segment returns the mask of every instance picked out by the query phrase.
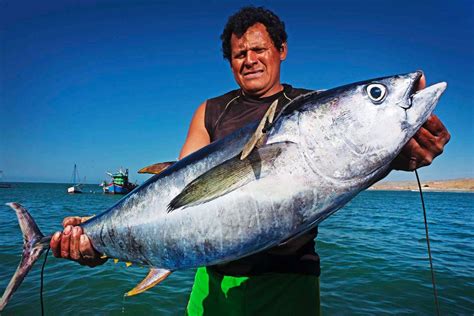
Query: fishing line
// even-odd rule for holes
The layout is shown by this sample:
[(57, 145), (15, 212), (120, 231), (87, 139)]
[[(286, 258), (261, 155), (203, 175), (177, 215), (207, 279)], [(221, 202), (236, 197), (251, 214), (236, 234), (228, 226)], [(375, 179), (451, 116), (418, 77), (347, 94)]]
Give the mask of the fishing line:
[(426, 236), (427, 246), (429, 258), (433, 289), (436, 308), (437, 314), (438, 316), (440, 315), (438, 297), (436, 286), (435, 275), (433, 266), (432, 259), (428, 229), (427, 217), (426, 212), (424, 200), (421, 186), (419, 178), (419, 176), (416, 169), (414, 171), (415, 173), (419, 189), (424, 216), (425, 232)]
[(41, 270), (40, 279), (40, 295), (41, 311), (41, 315), (44, 316), (44, 312), (43, 295), (43, 282), (45, 263), (46, 265), (48, 255), (49, 253), (50, 247), (48, 247), (43, 263)]

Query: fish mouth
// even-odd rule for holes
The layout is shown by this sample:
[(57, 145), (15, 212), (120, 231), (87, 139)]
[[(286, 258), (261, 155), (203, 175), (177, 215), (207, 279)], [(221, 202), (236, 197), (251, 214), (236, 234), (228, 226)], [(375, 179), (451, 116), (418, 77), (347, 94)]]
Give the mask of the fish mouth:
[(400, 104), (400, 108), (401, 107), (405, 109), (409, 109), (412, 106), (413, 96), (418, 92), (422, 90), (418, 90), (419, 83), (423, 75), (423, 72), (418, 70), (418, 71), (408, 74), (408, 76), (411, 80), (410, 84), (405, 94), (405, 98), (407, 102), (403, 104)]
[(414, 78), (410, 88), (409, 90), (409, 94), (410, 98), (419, 91), (421, 91), (422, 90), (418, 90), (418, 87), (421, 79), (423, 75), (423, 72), (421, 71), (417, 71), (413, 73)]
[(411, 93), (409, 98), (411, 102), (412, 103), (424, 98), (427, 96), (431, 96), (439, 98), (441, 95), (445, 90), (447, 86), (447, 82), (439, 82), (441, 83), (434, 84), (423, 89), (415, 91)]
[(423, 72), (419, 70), (412, 73), (408, 74), (411, 80), (410, 85), (405, 95), (406, 100), (406, 104), (400, 104), (400, 106), (406, 110), (410, 109), (413, 106), (415, 106), (421, 110), (420, 107), (423, 108), (430, 113), (432, 112), (440, 97), (443, 93), (447, 86), (446, 82), (443, 82), (428, 86), (422, 89), (418, 89)]
[(415, 91), (410, 95), (409, 99), (409, 103), (410, 107), (406, 108), (408, 123), (413, 126), (420, 126), (426, 121), (433, 111), (441, 96), (447, 88), (447, 82), (440, 82), (424, 88), (424, 89)]

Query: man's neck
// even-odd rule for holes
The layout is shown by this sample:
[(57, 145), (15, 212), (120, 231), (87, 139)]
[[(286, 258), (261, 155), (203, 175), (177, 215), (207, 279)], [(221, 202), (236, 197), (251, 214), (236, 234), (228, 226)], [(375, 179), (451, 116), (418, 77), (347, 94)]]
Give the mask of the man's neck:
[(242, 89), (241, 90), (243, 95), (252, 98), (256, 99), (270, 97), (284, 90), (284, 86), (283, 85), (279, 83), (278, 85), (272, 88), (266, 92), (262, 93), (254, 93), (246, 91)]

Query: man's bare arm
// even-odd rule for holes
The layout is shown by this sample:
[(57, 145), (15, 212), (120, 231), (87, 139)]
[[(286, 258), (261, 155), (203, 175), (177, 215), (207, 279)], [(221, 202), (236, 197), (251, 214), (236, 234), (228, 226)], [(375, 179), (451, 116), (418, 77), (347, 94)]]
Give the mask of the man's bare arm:
[(199, 106), (194, 115), (191, 121), (187, 136), (183, 146), (180, 153), (179, 158), (180, 159), (196, 151), (210, 143), (210, 137), (205, 126), (205, 119), (206, 101)]

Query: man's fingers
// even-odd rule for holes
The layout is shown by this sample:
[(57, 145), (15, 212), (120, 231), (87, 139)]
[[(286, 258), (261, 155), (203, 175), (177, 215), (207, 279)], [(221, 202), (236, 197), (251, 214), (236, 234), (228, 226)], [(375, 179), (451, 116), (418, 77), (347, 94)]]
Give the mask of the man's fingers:
[(81, 235), (80, 238), (80, 244), (79, 249), (82, 256), (83, 257), (86, 259), (90, 259), (95, 257), (95, 253), (93, 248), (88, 237), (85, 235)]
[(411, 153), (409, 157), (409, 163), (408, 161), (409, 170), (413, 171), (414, 170), (418, 168), (426, 166), (431, 164), (434, 158), (434, 155), (432, 151), (425, 149), (430, 147), (428, 147), (422, 146), (418, 140), (416, 141), (411, 144)]
[(80, 245), (79, 247), (82, 258), (81, 263), (82, 264), (88, 265), (89, 267), (93, 267), (103, 263), (107, 260), (105, 259), (99, 259), (98, 254), (93, 247), (91, 243), (89, 238), (85, 235), (84, 234), (80, 236)]
[(50, 243), (50, 247), (55, 257), (60, 258), (61, 256), (61, 252), (60, 254), (61, 248), (61, 237), (62, 233), (60, 232), (56, 232), (51, 239)]
[(404, 147), (403, 147), (399, 156), (401, 156), (406, 160), (410, 160), (413, 150), (419, 146), (415, 138), (411, 138)]
[(72, 226), (69, 225), (64, 229), (61, 240), (61, 249), (60, 254), (62, 258), (69, 258), (70, 256), (69, 252), (70, 244), (70, 239), (72, 231)]
[(392, 168), (399, 170), (412, 171), (418, 168), (425, 166), (430, 165), (434, 157), (435, 157), (432, 151), (426, 149), (426, 147), (421, 146), (419, 142), (418, 143), (419, 138), (414, 137), (404, 146), (401, 152), (398, 156), (392, 163)]
[(417, 90), (421, 90), (425, 88), (426, 86), (426, 78), (423, 73), (418, 83)]
[(100, 258), (100, 254), (95, 251), (89, 238), (83, 233), (83, 229), (79, 225), (92, 217), (68, 217), (63, 220), (63, 225), (65, 225), (64, 231), (55, 233), (51, 239), (50, 244), (53, 254), (56, 257), (74, 260), (80, 264), (92, 267), (105, 263), (108, 259), (104, 258)]
[(418, 144), (420, 148), (426, 149), (431, 149), (435, 153), (440, 152), (438, 153), (442, 153), (444, 147), (436, 136), (423, 127), (417, 131), (413, 137), (413, 138), (416, 142), (413, 144), (413, 148), (415, 149), (419, 148), (415, 145)]
[(430, 157), (427, 157), (432, 159), (443, 153), (445, 145), (449, 141), (450, 137), (449, 133), (445, 130), (437, 135), (434, 134), (423, 126), (413, 137), (420, 146), (423, 149), (427, 152)]
[(62, 223), (64, 228), (65, 227), (69, 225), (76, 226), (80, 225), (80, 224), (85, 222), (90, 219), (94, 217), (94, 215), (90, 216), (82, 217), (76, 216), (72, 216), (64, 218), (63, 223)]
[(443, 144), (445, 144), (449, 141), (450, 137), (450, 135), (443, 123), (439, 119), (436, 115), (432, 114), (424, 124), (421, 128), (424, 128), (430, 132), (434, 135), (440, 138), (440, 140), (444, 142)]
[(64, 228), (65, 227), (69, 225), (76, 226), (80, 224), (81, 224), (81, 217), (77, 216), (70, 216), (72, 217), (68, 217), (64, 218), (64, 219), (62, 224)]
[(80, 237), (82, 234), (82, 228), (78, 226), (74, 227), (73, 227), (71, 236), (70, 241), (70, 247), (69, 251), (71, 259), (75, 260), (79, 260), (81, 257), (79, 246), (80, 246)]

